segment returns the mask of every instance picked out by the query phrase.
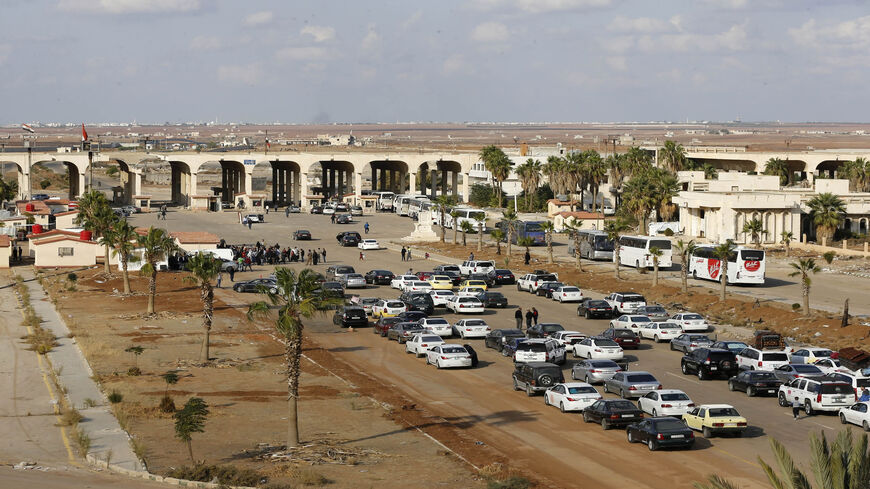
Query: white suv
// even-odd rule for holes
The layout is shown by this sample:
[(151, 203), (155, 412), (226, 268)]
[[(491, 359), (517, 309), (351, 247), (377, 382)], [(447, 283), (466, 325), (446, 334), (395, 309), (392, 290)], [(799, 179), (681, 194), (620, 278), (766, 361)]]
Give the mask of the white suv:
[(738, 368), (752, 370), (763, 370), (772, 371), (781, 366), (789, 364), (789, 359), (788, 354), (782, 351), (769, 350), (759, 350), (751, 347), (743, 350), (737, 355)]
[(526, 274), (517, 279), (516, 284), (517, 290), (530, 292), (531, 293), (535, 293), (544, 282), (553, 282), (558, 281), (558, 275), (554, 273), (543, 272), (539, 273), (532, 273)]
[(778, 401), (781, 407), (789, 407), (794, 400), (798, 400), (803, 407), (807, 415), (812, 415), (816, 411), (837, 411), (841, 408), (850, 406), (857, 401), (857, 395), (849, 382), (838, 380), (829, 380), (821, 378), (796, 378), (780, 386), (778, 394)]
[(624, 292), (620, 292), (616, 293), (611, 293), (603, 299), (610, 304), (613, 310), (613, 315), (634, 314), (639, 307), (646, 306), (646, 299), (641, 295), (636, 293)]
[(464, 261), (459, 267), (460, 274), (466, 276), (472, 274), (487, 274), (494, 269), (494, 263), (491, 261), (468, 260), (470, 261)]
[(566, 352), (565, 347), (555, 340), (551, 339), (535, 338), (526, 340), (518, 344), (514, 357), (515, 363), (544, 362), (553, 363), (561, 365), (565, 363), (566, 359)]

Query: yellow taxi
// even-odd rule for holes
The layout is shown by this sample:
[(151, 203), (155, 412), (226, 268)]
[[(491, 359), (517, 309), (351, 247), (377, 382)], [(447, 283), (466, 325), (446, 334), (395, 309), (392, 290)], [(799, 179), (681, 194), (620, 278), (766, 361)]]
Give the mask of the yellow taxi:
[(450, 277), (445, 275), (434, 275), (428, 279), (428, 281), (434, 290), (452, 290), (453, 286), (452, 281)]
[(487, 283), (483, 280), (466, 280), (461, 282), (459, 286), (460, 289), (471, 287), (482, 288), (485, 292), (487, 289)]

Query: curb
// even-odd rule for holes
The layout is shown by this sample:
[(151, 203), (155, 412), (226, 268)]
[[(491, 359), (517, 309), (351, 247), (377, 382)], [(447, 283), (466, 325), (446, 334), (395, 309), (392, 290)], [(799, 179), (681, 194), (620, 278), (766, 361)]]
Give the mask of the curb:
[(257, 488), (246, 486), (230, 486), (217, 483), (194, 481), (162, 476), (145, 471), (135, 471), (104, 461), (98, 460), (94, 455), (89, 453), (86, 457), (88, 464), (93, 467), (99, 469), (108, 470), (128, 477), (142, 479), (176, 486), (209, 489), (229, 488), (238, 489), (257, 489)]

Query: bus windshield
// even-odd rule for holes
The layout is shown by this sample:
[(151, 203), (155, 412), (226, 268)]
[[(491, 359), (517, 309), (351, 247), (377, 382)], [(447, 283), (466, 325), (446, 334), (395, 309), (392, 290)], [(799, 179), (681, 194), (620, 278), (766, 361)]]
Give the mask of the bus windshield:
[(741, 250), (740, 255), (743, 260), (749, 260), (760, 261), (764, 260), (764, 251), (760, 250)]
[(612, 241), (607, 239), (607, 237), (599, 235), (594, 237), (594, 250), (601, 251), (613, 251), (614, 247)]
[(656, 240), (654, 239), (649, 241), (649, 249), (656, 247), (661, 250), (671, 250), (671, 244), (670, 240)]
[(540, 222), (525, 222), (525, 230), (527, 233), (530, 232), (540, 232), (542, 231)]

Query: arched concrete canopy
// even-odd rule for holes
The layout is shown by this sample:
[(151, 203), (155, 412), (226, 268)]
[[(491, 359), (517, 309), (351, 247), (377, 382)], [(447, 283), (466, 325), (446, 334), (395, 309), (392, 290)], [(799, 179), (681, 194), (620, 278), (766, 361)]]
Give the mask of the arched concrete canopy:
[(813, 172), (817, 174), (826, 174), (830, 178), (837, 176), (837, 172), (841, 169), (840, 168), (847, 162), (842, 160), (827, 160), (820, 162), (814, 167)]
[(407, 186), (406, 182), (409, 171), (409, 166), (407, 162), (393, 159), (375, 160), (369, 162), (362, 173), (363, 178), (368, 176), (370, 183), (370, 187), (371, 191), (391, 191), (398, 194), (406, 191)]
[(761, 172), (764, 169), (762, 164), (761, 170), (757, 169), (758, 165), (755, 161), (749, 160), (731, 159), (725, 160), (721, 159), (699, 158), (691, 158), (702, 165), (709, 164), (718, 170), (727, 171), (743, 171), (741, 172), (757, 171)]

